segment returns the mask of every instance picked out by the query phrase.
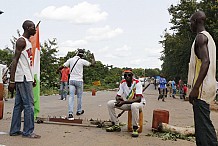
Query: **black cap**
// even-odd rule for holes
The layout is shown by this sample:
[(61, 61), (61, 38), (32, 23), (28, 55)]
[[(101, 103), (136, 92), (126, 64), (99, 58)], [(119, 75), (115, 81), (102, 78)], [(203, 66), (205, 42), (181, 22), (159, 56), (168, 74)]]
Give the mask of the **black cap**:
[(82, 49), (78, 49), (77, 51), (77, 55), (84, 55), (85, 51)]

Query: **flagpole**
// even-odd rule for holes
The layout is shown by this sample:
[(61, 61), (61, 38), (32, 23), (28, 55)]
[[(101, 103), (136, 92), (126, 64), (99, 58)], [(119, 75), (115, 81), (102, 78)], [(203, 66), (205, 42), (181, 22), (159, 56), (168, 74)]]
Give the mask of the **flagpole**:
[(37, 23), (36, 28), (37, 28), (41, 22), (41, 20)]

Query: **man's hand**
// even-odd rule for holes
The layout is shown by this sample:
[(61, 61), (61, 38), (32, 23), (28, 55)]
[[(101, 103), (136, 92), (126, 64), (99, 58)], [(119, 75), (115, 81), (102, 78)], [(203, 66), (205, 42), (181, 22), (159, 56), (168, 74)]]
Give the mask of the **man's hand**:
[(120, 107), (124, 104), (125, 104), (125, 101), (117, 101), (117, 104), (116, 102), (115, 106)]
[(194, 102), (198, 97), (199, 93), (199, 89), (195, 88), (193, 88), (189, 95), (189, 101), (192, 105)]
[(33, 87), (37, 86), (36, 85), (36, 80), (34, 78)]
[(14, 92), (15, 87), (15, 83), (11, 83), (9, 82), (8, 90), (12, 93)]

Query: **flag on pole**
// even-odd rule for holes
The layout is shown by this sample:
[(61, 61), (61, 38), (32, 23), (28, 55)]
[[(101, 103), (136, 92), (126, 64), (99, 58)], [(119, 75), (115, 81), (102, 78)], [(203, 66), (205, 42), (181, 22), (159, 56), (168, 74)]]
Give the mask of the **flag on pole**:
[(34, 117), (35, 119), (38, 115), (40, 111), (40, 50), (39, 33), (39, 23), (41, 22), (39, 22), (36, 27), (36, 34), (30, 38), (30, 41), (32, 45), (33, 62), (33, 68), (34, 80), (36, 81), (36, 85), (33, 89), (34, 101)]

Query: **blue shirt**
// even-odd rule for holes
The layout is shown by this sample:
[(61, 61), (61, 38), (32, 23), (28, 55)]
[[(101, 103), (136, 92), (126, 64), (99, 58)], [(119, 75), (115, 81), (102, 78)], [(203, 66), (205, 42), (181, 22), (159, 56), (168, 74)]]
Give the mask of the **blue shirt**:
[(175, 83), (174, 79), (171, 83), (172, 89), (176, 89)]
[(161, 77), (159, 81), (160, 87), (160, 89), (165, 89), (167, 87), (165, 86), (167, 82), (166, 83), (166, 79)]

